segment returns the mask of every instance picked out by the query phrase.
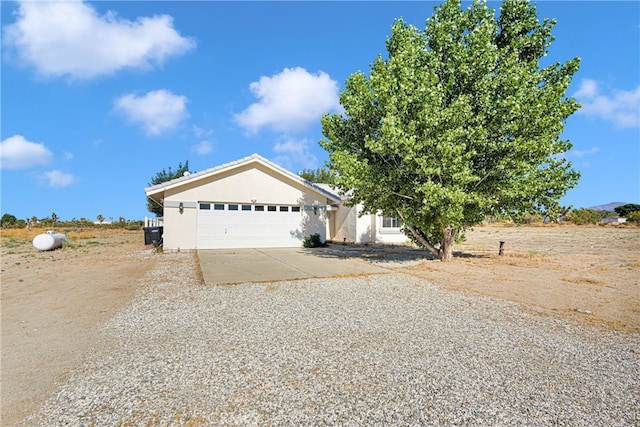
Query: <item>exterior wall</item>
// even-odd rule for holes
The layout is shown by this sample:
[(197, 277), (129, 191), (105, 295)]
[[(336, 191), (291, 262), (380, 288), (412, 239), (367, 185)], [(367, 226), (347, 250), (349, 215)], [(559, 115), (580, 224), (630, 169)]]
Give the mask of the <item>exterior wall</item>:
[(348, 207), (343, 202), (339, 207), (339, 211), (331, 211), (331, 223), (329, 235), (331, 240), (338, 242), (344, 242), (364, 244), (365, 243), (379, 243), (402, 244), (406, 243), (408, 239), (400, 230), (400, 228), (382, 228), (382, 215), (364, 215), (359, 218), (358, 213), (362, 210), (362, 206)]
[[(356, 243), (371, 243), (375, 242), (375, 223), (373, 215), (368, 214), (361, 216), (356, 215)], [(358, 213), (361, 213), (362, 205), (357, 205), (356, 208)]]
[(383, 220), (383, 216), (379, 214), (374, 216), (374, 220), (376, 224), (375, 233), (375, 242), (379, 243), (398, 244), (403, 244), (409, 241), (408, 237), (402, 232), (400, 228), (382, 228)]
[(331, 211), (330, 214), (332, 218), (334, 228), (333, 233), (329, 235), (329, 238), (337, 242), (347, 242), (351, 243), (356, 242), (357, 228), (356, 230), (357, 211), (357, 207), (349, 207), (341, 203), (337, 211)]
[[(165, 249), (195, 249), (197, 244), (197, 207), (189, 207), (200, 202), (214, 202), (264, 204), (318, 205), (327, 206), (327, 199), (321, 195), (311, 191), (296, 181), (277, 175), (270, 169), (258, 164), (249, 164), (208, 178), (186, 183), (178, 188), (166, 190), (165, 197), (163, 245)], [(319, 211), (315, 215), (312, 210), (303, 212), (300, 231), (302, 238), (315, 233), (320, 234), (322, 239), (326, 241), (326, 212)], [(181, 201), (185, 206), (181, 215), (177, 206)]]
[[(164, 214), (163, 243), (163, 248), (176, 250), (179, 249), (196, 249), (196, 237), (197, 209), (192, 207), (184, 209), (181, 215), (178, 207), (168, 207), (165, 200)], [(188, 201), (186, 198), (179, 201)]]

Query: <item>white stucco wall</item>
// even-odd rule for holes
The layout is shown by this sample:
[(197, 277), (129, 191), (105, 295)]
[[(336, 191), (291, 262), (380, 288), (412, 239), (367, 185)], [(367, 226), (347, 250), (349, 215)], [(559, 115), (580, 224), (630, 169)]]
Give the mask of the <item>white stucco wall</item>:
[(375, 240), (377, 243), (398, 244), (403, 244), (408, 242), (409, 240), (405, 234), (400, 231), (400, 228), (382, 228), (383, 220), (383, 215), (375, 215), (374, 221), (376, 225), (375, 234)]
[[(361, 216), (356, 215), (356, 243), (367, 243), (374, 242), (375, 236), (375, 223), (374, 216), (369, 214)], [(361, 212), (361, 205), (357, 206), (358, 213)]]
[(336, 242), (346, 242), (351, 243), (356, 242), (356, 221), (357, 211), (356, 207), (349, 207), (340, 203), (338, 211), (331, 211), (332, 220), (335, 228), (333, 235), (328, 237)]
[[(298, 182), (276, 173), (270, 169), (257, 163), (252, 163), (225, 172), (216, 174), (211, 177), (188, 181), (176, 188), (166, 190), (164, 200), (164, 248), (169, 250), (184, 249), (195, 249), (197, 240), (197, 208), (184, 208), (182, 215), (176, 206), (180, 203), (216, 202), (254, 204), (266, 205), (271, 204), (308, 205), (327, 205), (327, 199), (320, 194), (314, 192)], [(317, 232), (324, 241), (327, 237), (326, 212), (303, 211), (301, 223), (301, 232), (304, 237)]]
[(338, 211), (331, 212), (334, 230), (333, 235), (329, 237), (336, 242), (361, 243), (379, 243), (402, 244), (407, 242), (408, 238), (401, 232), (399, 228), (386, 229), (382, 227), (382, 215), (364, 215), (359, 218), (358, 213), (362, 210), (362, 206), (348, 207), (343, 202), (340, 206)]

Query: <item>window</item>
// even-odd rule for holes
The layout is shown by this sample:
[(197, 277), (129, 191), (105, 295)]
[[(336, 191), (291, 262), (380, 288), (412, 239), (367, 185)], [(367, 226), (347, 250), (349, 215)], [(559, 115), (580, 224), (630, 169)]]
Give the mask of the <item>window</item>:
[(237, 211), (238, 209), (238, 205), (236, 204), (229, 204), (228, 206), (228, 210), (233, 211)]
[(269, 212), (275, 212), (277, 210), (276, 207), (277, 206), (268, 206), (267, 209)]
[(200, 209), (203, 210), (210, 210), (210, 204), (208, 203), (201, 203), (200, 205)]
[(287, 206), (280, 206), (279, 210), (281, 211), (279, 212), (287, 212), (289, 211), (289, 207)]
[(292, 206), (291, 209), (292, 212), (300, 212), (300, 208), (301, 210), (300, 206)]
[(398, 228), (400, 227), (398, 219), (394, 217), (384, 216), (382, 222), (382, 227), (385, 228)]
[(251, 205), (242, 205), (242, 211), (251, 211)]
[(264, 211), (264, 206), (262, 205), (256, 205), (254, 208), (255, 211), (260, 211), (260, 212)]
[(214, 203), (214, 210), (224, 210), (224, 204), (220, 204), (216, 203), (215, 205)]

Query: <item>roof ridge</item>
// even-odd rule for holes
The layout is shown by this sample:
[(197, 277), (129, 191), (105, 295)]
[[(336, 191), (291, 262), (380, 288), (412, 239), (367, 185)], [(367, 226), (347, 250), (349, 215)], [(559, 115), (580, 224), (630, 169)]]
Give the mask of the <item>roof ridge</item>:
[(341, 200), (340, 196), (322, 188), (312, 182), (305, 179), (283, 167), (271, 161), (257, 153), (254, 153), (248, 156), (197, 172), (186, 175), (145, 188), (145, 193), (153, 192), (158, 189), (174, 185), (180, 182), (196, 179), (202, 175), (213, 174), (221, 170), (227, 169), (237, 165), (244, 164), (252, 160), (256, 160), (263, 163), (269, 167), (276, 170), (286, 176), (330, 198), (337, 201)]

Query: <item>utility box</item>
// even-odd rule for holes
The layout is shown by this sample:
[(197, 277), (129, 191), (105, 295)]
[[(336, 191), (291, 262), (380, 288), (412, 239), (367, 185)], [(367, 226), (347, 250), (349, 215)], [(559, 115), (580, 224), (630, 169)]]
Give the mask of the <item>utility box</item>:
[(145, 245), (153, 244), (155, 246), (159, 246), (161, 242), (162, 238), (163, 230), (163, 226), (154, 226), (152, 227), (143, 227), (144, 235)]

